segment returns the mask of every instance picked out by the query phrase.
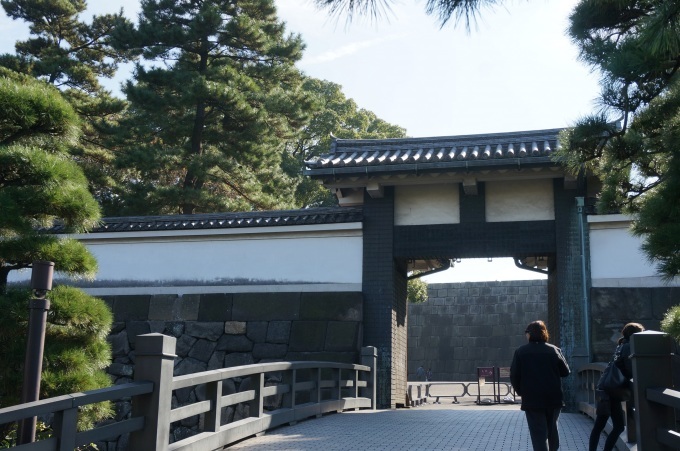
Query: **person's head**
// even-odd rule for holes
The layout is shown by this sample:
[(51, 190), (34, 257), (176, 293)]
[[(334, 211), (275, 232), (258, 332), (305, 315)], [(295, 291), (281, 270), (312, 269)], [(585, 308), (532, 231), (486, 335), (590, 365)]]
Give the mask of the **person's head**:
[(525, 332), (529, 341), (534, 342), (547, 342), (549, 339), (549, 334), (546, 326), (544, 322), (540, 320), (536, 320), (529, 324), (526, 329)]
[(631, 323), (627, 323), (623, 328), (621, 332), (623, 338), (628, 339), (629, 339), (632, 334), (644, 331), (646, 329), (641, 324), (632, 322)]

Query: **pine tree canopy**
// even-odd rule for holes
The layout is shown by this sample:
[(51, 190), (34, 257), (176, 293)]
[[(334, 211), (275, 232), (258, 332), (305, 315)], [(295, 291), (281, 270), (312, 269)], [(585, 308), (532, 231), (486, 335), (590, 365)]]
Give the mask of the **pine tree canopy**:
[(116, 175), (111, 164), (113, 157), (103, 145), (103, 137), (125, 107), (125, 102), (112, 96), (101, 84), (101, 79), (113, 77), (120, 63), (128, 60), (133, 54), (112, 49), (109, 41), (112, 29), (129, 27), (129, 22), (122, 13), (93, 16), (88, 22), (81, 20), (87, 6), (84, 0), (2, 0), (0, 3), (9, 17), (29, 24), (30, 37), (15, 44), (15, 54), (0, 54), (0, 66), (38, 78), (58, 88), (80, 118), (80, 141), (69, 143), (69, 153), (86, 173), (91, 192), (103, 203), (111, 196), (111, 190), (120, 176)]
[(680, 75), (680, 3), (674, 0), (582, 0), (572, 13), (569, 33), (579, 48), (582, 60), (602, 73), (601, 111), (581, 119), (565, 138), (571, 144), (561, 156), (573, 170), (587, 169), (598, 175), (604, 184), (598, 205), (601, 212), (620, 211), (635, 214), (634, 232), (644, 237), (643, 249), (650, 261), (658, 263), (661, 274), (668, 279), (680, 274)]
[(99, 206), (88, 190), (87, 180), (79, 166), (64, 152), (79, 136), (78, 117), (56, 88), (34, 79), (0, 67), (0, 111), (4, 111), (4, 118), (0, 123), (0, 230), (0, 292), (4, 291), (9, 271), (30, 267), (34, 260), (50, 260), (55, 262), (55, 270), (74, 275), (92, 275), (96, 269), (96, 261), (82, 243), (69, 239), (60, 239), (55, 236), (41, 233), (41, 227), (49, 227), (59, 220), (71, 231), (84, 231), (100, 219)]
[(131, 106), (114, 145), (118, 151), (116, 166), (129, 172), (119, 199), (126, 199), (112, 209), (117, 214), (135, 214), (190, 213), (260, 209), (290, 208), (294, 203), (292, 181), (281, 169), (281, 155), (285, 141), (293, 138), (305, 123), (311, 102), (302, 87), (303, 76), (293, 65), (301, 56), (303, 46), (299, 36), (287, 35), (283, 24), (277, 21), (273, 0), (229, 1), (201, 1), (147, 0), (143, 2), (137, 28), (119, 30), (116, 36), (119, 47), (142, 53), (143, 59), (136, 67), (134, 77), (123, 89)]
[(346, 98), (342, 91), (341, 86), (333, 82), (306, 77), (303, 88), (313, 101), (311, 108), (312, 114), (308, 123), (297, 135), (295, 139), (286, 143), (286, 151), (283, 155), (283, 167), (288, 175), (296, 179), (295, 201), (298, 208), (329, 206), (337, 205), (337, 199), (333, 193), (315, 181), (303, 176), (302, 169), (306, 160), (328, 151), (331, 143), (331, 135), (344, 139), (369, 139), (400, 138), (406, 136), (406, 129), (389, 123), (379, 118), (372, 112), (359, 108), (354, 100)]
[[(463, 21), (468, 28), (483, 7), (503, 4), (504, 0), (427, 0), (425, 6), (426, 13), (437, 17), (442, 27), (453, 17), (456, 22)], [(378, 18), (390, 10), (390, 4), (396, 0), (313, 0), (317, 7), (327, 9), (331, 15), (338, 16), (346, 15), (347, 20), (351, 20), (355, 15), (363, 15)]]

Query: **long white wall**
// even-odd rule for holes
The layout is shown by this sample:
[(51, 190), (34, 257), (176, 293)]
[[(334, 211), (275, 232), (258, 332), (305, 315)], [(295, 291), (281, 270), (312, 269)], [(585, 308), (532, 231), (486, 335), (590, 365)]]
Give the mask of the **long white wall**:
[[(361, 291), (363, 252), (361, 223), (348, 224), (329, 224), (314, 226), (289, 226), (254, 228), (186, 231), (127, 232), (72, 235), (87, 246), (97, 259), (99, 270), (94, 281), (77, 283), (94, 295), (184, 293), (212, 292), (218, 286), (222, 292), (263, 291)], [(10, 282), (26, 281), (30, 277), (30, 272), (11, 274)]]
[(641, 249), (642, 238), (634, 236), (631, 232), (630, 228), (632, 220), (629, 216), (619, 215), (597, 215), (588, 217), (590, 236), (590, 249), (591, 279), (593, 287), (647, 287), (680, 286), (680, 277), (668, 283), (664, 283), (658, 275), (656, 265), (650, 263)]

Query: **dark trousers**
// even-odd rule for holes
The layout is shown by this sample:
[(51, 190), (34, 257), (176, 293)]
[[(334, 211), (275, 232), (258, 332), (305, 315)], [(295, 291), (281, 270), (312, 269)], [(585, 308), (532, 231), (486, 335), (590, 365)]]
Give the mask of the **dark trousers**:
[[(620, 400), (610, 399), (610, 406), (612, 423), (613, 427), (605, 442), (603, 450), (606, 451), (612, 451), (618, 438), (625, 428), (625, 414)], [(600, 436), (606, 424), (609, 417), (608, 415), (597, 415), (593, 429), (590, 436), (589, 445), (589, 451), (596, 451)]]
[(534, 451), (557, 451), (559, 447), (558, 421), (561, 410), (561, 406), (557, 408), (541, 409), (526, 409), (525, 413), (532, 443)]

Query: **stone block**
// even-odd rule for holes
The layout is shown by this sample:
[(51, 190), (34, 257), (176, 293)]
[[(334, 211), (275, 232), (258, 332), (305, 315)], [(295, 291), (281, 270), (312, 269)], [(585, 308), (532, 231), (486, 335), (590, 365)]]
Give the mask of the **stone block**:
[(151, 332), (150, 325), (148, 321), (128, 321), (126, 324), (126, 328), (128, 339), (131, 349), (135, 349), (136, 337), (139, 335), (147, 334)]
[(216, 346), (216, 342), (204, 339), (198, 339), (194, 344), (188, 354), (188, 357), (207, 363), (212, 355), (214, 350)]
[(175, 366), (173, 374), (175, 376), (185, 375), (205, 371), (207, 370), (207, 363), (202, 361), (197, 360), (190, 357), (187, 357), (182, 360)]
[(178, 357), (182, 358), (186, 357), (193, 346), (197, 339), (186, 334), (179, 337), (176, 342), (176, 353)]
[(155, 295), (150, 298), (148, 320), (159, 320), (170, 321), (179, 319), (176, 314), (178, 299), (178, 295)]
[(224, 362), (224, 367), (231, 367), (236, 366), (247, 365), (255, 363), (253, 357), (253, 355), (249, 352), (245, 353), (230, 353), (225, 355)]
[(253, 343), (244, 335), (225, 335), (219, 339), (219, 350), (223, 350), (227, 352), (250, 352), (253, 348)]
[(251, 321), (247, 323), (246, 336), (255, 343), (265, 343), (266, 339), (268, 327), (268, 321)]
[(149, 295), (132, 295), (130, 296), (116, 296), (115, 298), (113, 311), (114, 321), (141, 321), (149, 319), (149, 308), (151, 296)]
[[(652, 319), (655, 320), (663, 317), (669, 309), (680, 302), (680, 287), (660, 287), (651, 290), (652, 313)], [(655, 330), (658, 326), (650, 327), (650, 328)]]
[(200, 295), (200, 305), (198, 311), (198, 321), (230, 321), (232, 318), (233, 294), (229, 293), (211, 293)]
[(599, 318), (605, 321), (619, 320), (625, 323), (631, 321), (633, 317), (637, 321), (652, 318), (652, 312), (651, 291), (647, 288), (591, 288), (591, 309), (593, 318)]
[(295, 320), (299, 318), (300, 302), (300, 293), (287, 293), (234, 293), (233, 304), (232, 319), (238, 321), (260, 321), (283, 320)]
[(242, 321), (228, 321), (224, 323), (224, 334), (235, 335), (245, 334), (247, 330), (247, 323)]
[(202, 338), (214, 341), (217, 341), (222, 335), (224, 331), (224, 326), (222, 323), (189, 321), (185, 323), (185, 333), (196, 338)]
[(107, 373), (116, 376), (132, 377), (134, 372), (134, 368), (132, 365), (128, 365), (116, 363), (112, 363), (107, 369)]
[(260, 361), (264, 359), (282, 359), (285, 357), (288, 350), (288, 345), (284, 344), (258, 343), (254, 345), (252, 353), (254, 359)]
[(327, 322), (323, 321), (297, 321), (292, 324), (290, 340), (290, 351), (296, 352), (299, 351), (323, 351), (325, 344)]
[(223, 351), (219, 351), (215, 350), (208, 361), (208, 370), (213, 370), (222, 368), (224, 362), (224, 358), (226, 353)]
[(328, 323), (325, 346), (324, 351), (358, 351), (358, 341), (359, 323), (346, 321), (341, 322), (337, 321), (333, 321)]
[(197, 294), (185, 294), (179, 298), (177, 305), (176, 315), (177, 319), (187, 321), (193, 321), (198, 320), (199, 308), (199, 304), (201, 297)]
[(125, 330), (125, 322), (113, 322), (111, 327), (110, 334), (116, 334), (124, 330)]
[(290, 337), (291, 321), (271, 321), (268, 326), (266, 340), (266, 342), (271, 343), (288, 344)]
[(116, 334), (108, 335), (108, 341), (111, 346), (112, 357), (127, 357), (130, 351), (129, 341), (128, 340), (127, 332), (128, 331), (124, 330)]
[(359, 292), (323, 292), (319, 293), (302, 293), (300, 303), (300, 320), (324, 320), (347, 321), (361, 321), (363, 316), (362, 312), (363, 306), (363, 295)]
[(163, 331), (163, 334), (171, 336), (178, 338), (184, 334), (185, 327), (184, 322), (167, 322)]

